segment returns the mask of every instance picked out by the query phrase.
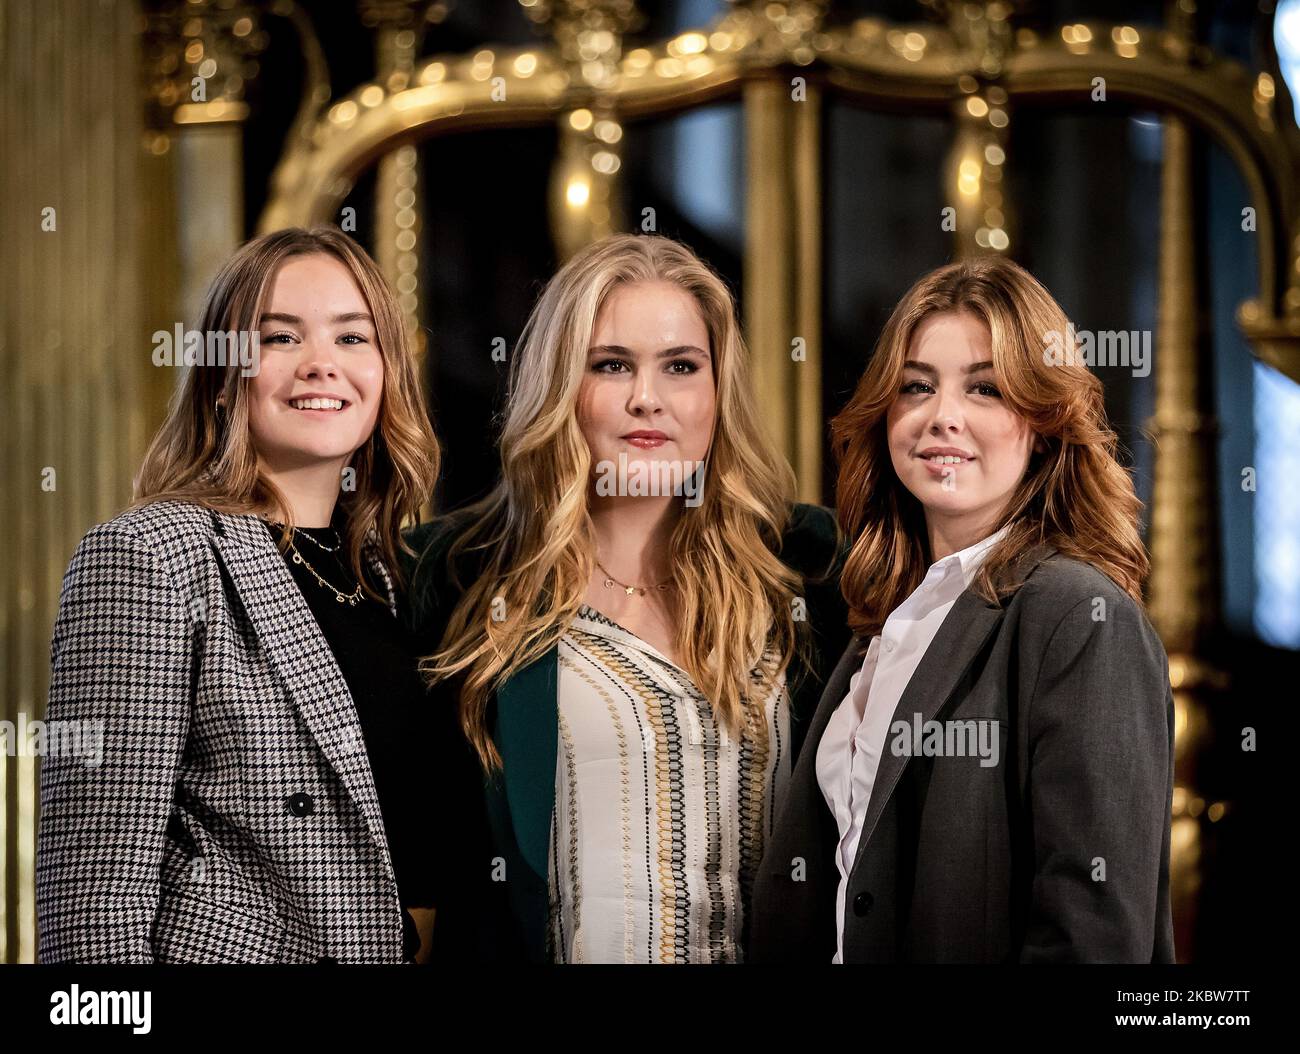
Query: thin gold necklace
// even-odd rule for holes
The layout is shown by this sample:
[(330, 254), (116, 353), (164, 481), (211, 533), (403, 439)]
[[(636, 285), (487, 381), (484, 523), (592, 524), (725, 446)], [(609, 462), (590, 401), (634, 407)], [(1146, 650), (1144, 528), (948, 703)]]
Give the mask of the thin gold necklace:
[(606, 576), (603, 583), (606, 588), (613, 588), (617, 586), (623, 589), (628, 597), (638, 593), (642, 596), (646, 595), (648, 588), (665, 592), (669, 587), (670, 579), (650, 587), (643, 587), (626, 584), (617, 580), (600, 563), (597, 559), (596, 566)]
[[(311, 541), (324, 552), (333, 554), (341, 548), (341, 540), (332, 548), (328, 547), (313, 535), (309, 533), (307, 529), (297, 526), (293, 528), (294, 533), (301, 533)], [(287, 525), (282, 522), (273, 520), (268, 516), (263, 514), (262, 518), (268, 523), (274, 526), (283, 532), (287, 529)]]
[(293, 562), (303, 565), (320, 584), (335, 594), (337, 602), (342, 603), (346, 602), (352, 606), (357, 605), (362, 596), (362, 587), (359, 580), (354, 590), (350, 594), (346, 594), (339, 590), (320, 575), (300, 553), (290, 537), (288, 547), (292, 554)]
[(332, 548), (328, 547), (305, 529), (300, 527), (295, 527), (294, 532), (302, 534), (325, 553), (336, 553), (341, 547), (341, 540)]

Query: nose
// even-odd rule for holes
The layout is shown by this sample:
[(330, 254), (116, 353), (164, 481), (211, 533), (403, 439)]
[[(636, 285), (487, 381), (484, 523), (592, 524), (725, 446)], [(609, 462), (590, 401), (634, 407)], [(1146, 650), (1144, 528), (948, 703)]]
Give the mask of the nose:
[(655, 369), (643, 369), (637, 371), (633, 379), (627, 405), (628, 413), (638, 416), (654, 414), (662, 410), (662, 406), (657, 388), (658, 377)]
[(310, 339), (304, 341), (296, 373), (300, 380), (334, 379), (339, 375), (335, 349), (332, 341), (325, 339)]
[(950, 432), (961, 432), (964, 422), (962, 411), (960, 392), (949, 386), (939, 388), (936, 394), (928, 403), (931, 415), (927, 430), (930, 435), (939, 435)]

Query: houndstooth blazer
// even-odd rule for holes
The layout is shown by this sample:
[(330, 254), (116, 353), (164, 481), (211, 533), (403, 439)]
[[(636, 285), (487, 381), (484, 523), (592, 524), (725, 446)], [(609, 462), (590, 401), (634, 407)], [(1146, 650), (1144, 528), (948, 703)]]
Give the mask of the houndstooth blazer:
[[(74, 757), (48, 756), (42, 762), (36, 871), (40, 961), (48, 962), (402, 962), (402, 911), (371, 772), (352, 697), (323, 636), (271, 536), (257, 517), (219, 514), (187, 502), (161, 502), (128, 511), (88, 532), (65, 575), (52, 644), (52, 676), (47, 720), (102, 721), (102, 762), (95, 768)], [(369, 561), (395, 609), (391, 579), (373, 553)]]

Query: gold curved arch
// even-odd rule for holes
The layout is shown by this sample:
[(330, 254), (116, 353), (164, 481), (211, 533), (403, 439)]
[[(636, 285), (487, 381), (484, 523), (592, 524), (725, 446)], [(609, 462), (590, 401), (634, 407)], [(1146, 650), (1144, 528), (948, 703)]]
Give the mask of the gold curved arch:
[[(715, 99), (738, 95), (747, 81), (804, 76), (819, 83), (826, 93), (894, 111), (943, 111), (978, 85), (980, 54), (964, 49), (946, 28), (928, 25), (898, 27), (870, 19), (815, 34), (811, 45), (752, 32), (731, 14), (711, 30), (692, 31), (652, 48), (634, 49), (622, 57), (615, 80), (598, 91), (570, 74), (553, 50), (482, 48), (472, 55), (434, 57), (417, 68), (413, 86), (391, 92), (378, 83), (365, 84), (323, 112), (289, 146), (273, 178), (273, 195), (259, 222), (259, 230), (324, 221), (335, 214), (360, 172), (397, 146), (440, 134), (496, 126), (520, 127), (547, 123), (567, 112), (596, 102), (622, 119), (682, 111)], [(1104, 78), (1107, 98), (1182, 118), (1207, 132), (1226, 149), (1242, 172), (1257, 212), (1259, 296), (1241, 306), (1237, 318), (1263, 359), (1300, 381), (1300, 231), (1297, 198), (1300, 139), (1288, 107), (1278, 114), (1279, 79), (1266, 73), (1254, 76), (1239, 64), (1164, 31), (1095, 23), (1070, 26), (1044, 37), (1023, 36), (993, 79), (1013, 105), (1088, 105), (1095, 78)], [(680, 44), (688, 36), (696, 41), (687, 55)]]

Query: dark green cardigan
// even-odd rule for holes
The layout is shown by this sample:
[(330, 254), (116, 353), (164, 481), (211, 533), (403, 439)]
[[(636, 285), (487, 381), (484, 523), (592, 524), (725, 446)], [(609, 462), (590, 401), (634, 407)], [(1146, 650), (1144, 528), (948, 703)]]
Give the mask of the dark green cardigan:
[[(442, 879), (434, 955), (439, 958), (499, 961), (519, 958), (544, 963), (548, 915), (547, 854), (553, 808), (558, 726), (558, 651), (555, 647), (503, 683), (489, 702), (488, 723), (504, 769), (484, 777), (466, 744), (460, 761), (465, 798), (445, 842), (451, 877)], [(803, 594), (815, 654), (811, 669), (790, 677), (792, 767), (828, 675), (848, 643), (847, 612), (839, 590), (839, 574), (846, 548), (839, 543), (833, 514), (819, 505), (794, 504), (779, 553), (784, 563), (804, 577)], [(470, 510), (461, 510), (410, 530), (405, 537), (416, 555), (406, 560), (406, 616), (427, 655), (437, 647), (461, 593), (455, 582), (470, 583), (478, 577), (474, 554), (460, 554), (454, 580), (448, 558), (451, 545), (470, 523)], [(434, 704), (454, 709), (459, 683), (452, 680), (434, 688)]]

